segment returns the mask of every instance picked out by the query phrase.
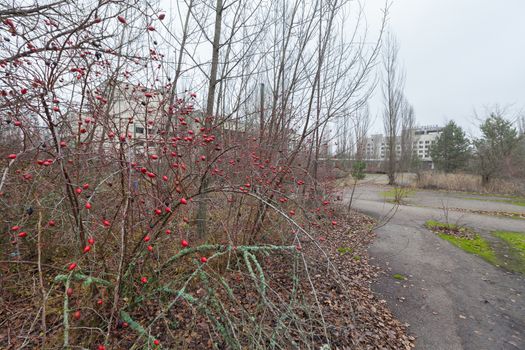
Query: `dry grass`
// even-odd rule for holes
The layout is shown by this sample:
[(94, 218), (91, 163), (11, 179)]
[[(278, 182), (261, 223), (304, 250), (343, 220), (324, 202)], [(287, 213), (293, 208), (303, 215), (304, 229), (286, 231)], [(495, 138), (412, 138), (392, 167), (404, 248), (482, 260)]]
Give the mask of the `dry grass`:
[(502, 179), (493, 179), (488, 186), (483, 187), (481, 183), (481, 176), (470, 174), (449, 174), (432, 172), (428, 171), (421, 174), (417, 183), (417, 187), (428, 189), (440, 189), (452, 191), (461, 191), (481, 193), (495, 193), (515, 195), (525, 195), (525, 181), (516, 179), (512, 180)]

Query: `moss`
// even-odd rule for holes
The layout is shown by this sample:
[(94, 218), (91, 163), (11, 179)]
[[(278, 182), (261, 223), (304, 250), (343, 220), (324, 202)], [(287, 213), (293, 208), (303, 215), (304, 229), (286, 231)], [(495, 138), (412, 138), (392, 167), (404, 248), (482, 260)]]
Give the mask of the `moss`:
[(404, 275), (400, 274), (396, 274), (392, 275), (393, 278), (397, 280), (406, 280), (406, 277)]
[(361, 257), (359, 255), (355, 255), (353, 258), (354, 260), (359, 261), (361, 260)]
[(479, 256), (489, 262), (493, 264), (499, 264), (495, 254), (493, 250), (487, 241), (478, 235), (475, 235), (474, 239), (461, 238), (442, 233), (439, 233), (438, 236), (443, 239), (448, 241), (454, 245), (469, 253)]

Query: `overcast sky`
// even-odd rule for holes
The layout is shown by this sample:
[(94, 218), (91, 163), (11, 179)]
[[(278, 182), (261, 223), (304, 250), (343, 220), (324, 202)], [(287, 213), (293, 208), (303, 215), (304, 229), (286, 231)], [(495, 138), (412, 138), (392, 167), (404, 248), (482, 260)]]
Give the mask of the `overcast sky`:
[[(390, 30), (396, 35), (400, 46), (400, 59), (404, 64), (406, 72), (406, 96), (415, 108), (417, 122), (422, 125), (433, 124), (443, 124), (450, 119), (456, 121), (470, 133), (477, 133), (477, 122), (473, 116), (475, 110), (482, 113), (484, 106), (498, 104), (511, 107), (513, 111), (525, 109), (525, 0), (394, 0), (392, 4), (389, 19)], [(379, 11), (384, 5), (384, 0), (363, 0), (366, 9), (367, 19), (372, 29), (380, 19)], [(371, 109), (375, 115), (380, 112), (381, 99), (376, 96), (371, 102)], [(382, 121), (378, 117), (372, 130), (382, 132)], [(378, 88), (376, 95), (382, 94)]]

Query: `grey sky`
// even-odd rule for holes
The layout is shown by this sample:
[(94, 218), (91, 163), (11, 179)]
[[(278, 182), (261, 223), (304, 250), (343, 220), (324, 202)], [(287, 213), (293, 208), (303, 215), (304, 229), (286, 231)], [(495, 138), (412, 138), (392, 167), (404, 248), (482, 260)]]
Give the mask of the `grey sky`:
[[(406, 68), (406, 96), (415, 108), (417, 123), (422, 124), (442, 124), (449, 120), (455, 120), (470, 132), (476, 134), (477, 124), (473, 116), (475, 110), (482, 112), (484, 106), (496, 104), (503, 106), (511, 106), (514, 111), (525, 108), (525, 0), (394, 0), (390, 12), (389, 21), (391, 30), (397, 37), (400, 47), (400, 58)], [(384, 6), (384, 0), (364, 0), (368, 21), (373, 29), (380, 16), (379, 10)], [(371, 102), (371, 110), (376, 113), (380, 113), (380, 88)], [(382, 131), (382, 123), (378, 117), (372, 131)]]

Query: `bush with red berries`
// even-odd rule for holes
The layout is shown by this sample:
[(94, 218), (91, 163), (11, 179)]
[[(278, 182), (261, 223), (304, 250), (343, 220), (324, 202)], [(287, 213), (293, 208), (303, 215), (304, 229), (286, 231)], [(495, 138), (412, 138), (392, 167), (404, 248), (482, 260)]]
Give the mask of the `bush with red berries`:
[[(302, 246), (317, 241), (311, 233), (321, 227), (337, 228), (331, 191), (323, 182), (331, 177), (331, 170), (318, 161), (321, 136), (314, 136), (327, 125), (318, 114), (315, 126), (305, 127), (305, 119), (294, 119), (297, 114), (306, 113), (304, 108), (267, 110), (266, 123), (253, 126), (253, 100), (240, 108), (233, 90), (244, 90), (246, 80), (226, 85), (228, 69), (248, 69), (222, 65), (216, 100), (224, 99), (211, 115), (206, 113), (204, 82), (182, 74), (193, 58), (183, 48), (184, 64), (178, 67), (166, 40), (172, 33), (164, 14), (138, 1), (131, 4), (110, 1), (93, 3), (81, 1), (27, 6), (3, 16), (0, 61), (0, 157), (1, 268), (2, 310), (26, 310), (12, 313), (15, 329), (8, 347), (54, 348), (61, 347), (113, 348), (138, 347), (303, 348), (330, 343), (330, 338)], [(198, 92), (185, 89), (193, 83)], [(194, 72), (203, 66), (195, 61)], [(245, 119), (239, 123), (238, 116), (245, 113)]]

